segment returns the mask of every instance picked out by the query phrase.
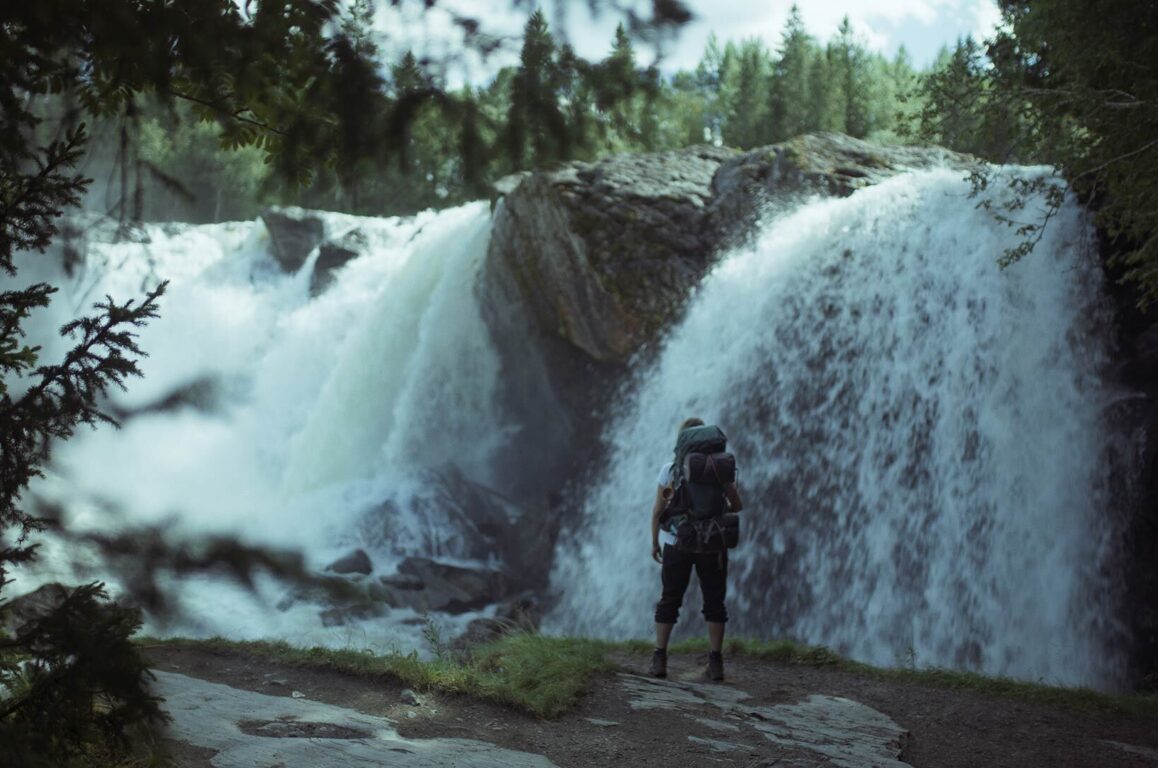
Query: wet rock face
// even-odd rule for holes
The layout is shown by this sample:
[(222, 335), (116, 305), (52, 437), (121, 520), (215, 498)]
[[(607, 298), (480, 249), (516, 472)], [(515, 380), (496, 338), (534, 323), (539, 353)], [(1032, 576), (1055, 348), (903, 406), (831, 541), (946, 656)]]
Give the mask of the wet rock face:
[[(329, 595), (306, 591), (287, 598), (279, 608), (286, 609), (298, 599), (329, 599), (333, 604), (318, 613), (324, 626), (332, 627), (379, 617), (394, 609), (409, 609), (418, 613), (439, 612), (455, 615), (483, 609), (493, 604), (501, 603), (513, 594), (513, 581), (505, 571), (483, 566), (466, 566), (446, 564), (427, 557), (407, 557), (400, 563), (396, 573), (383, 575), (375, 579), (366, 579), (353, 573), (347, 573), (348, 582), (339, 581)], [(499, 615), (500, 619), (515, 609), (507, 606)], [(535, 602), (533, 595), (525, 601)]]
[(68, 587), (56, 582), (45, 584), (31, 592), (7, 599), (4, 613), (0, 615), (3, 620), (0, 624), (0, 634), (5, 633), (17, 635), (26, 627), (50, 615), (68, 598), (70, 591)]
[(976, 159), (937, 147), (882, 147), (839, 134), (822, 133), (800, 136), (778, 145), (755, 149), (735, 156), (722, 163), (712, 182), (711, 225), (720, 247), (733, 247), (742, 243), (751, 232), (766, 208), (805, 195), (848, 196), (857, 190), (880, 182), (904, 172), (944, 167), (968, 171), (980, 164)]
[[(425, 492), (401, 501), (410, 508), (408, 514), (431, 523), (432, 535), (423, 540), (417, 551), (436, 557), (483, 562), (498, 561), (514, 591), (545, 588), (551, 564), (550, 560), (562, 521), (561, 515), (547, 505), (546, 500), (523, 506), (491, 487), (472, 480), (456, 467), (450, 465), (422, 474)], [(395, 499), (388, 499), (378, 508), (367, 515), (367, 524), (380, 529), (384, 540), (390, 541), (394, 521), (400, 513)], [(513, 463), (523, 462), (522, 454), (511, 459)]]
[(334, 271), (362, 253), (367, 248), (367, 238), (365, 233), (356, 227), (347, 231), (337, 233), (328, 231), (326, 222), (318, 212), (295, 207), (266, 207), (260, 215), (270, 236), (270, 253), (285, 272), (294, 273), (301, 269), (315, 248), (319, 251), (315, 264), (311, 284), (311, 293), (315, 295), (321, 293), (332, 283)]
[(504, 412), (515, 433), (534, 434), (535, 452), (523, 454), (507, 475), (501, 466), (495, 482), (518, 499), (536, 500), (558, 495), (568, 480), (582, 474), (586, 460), (598, 451), (598, 421), (615, 386), (628, 373), (627, 360), (676, 316), (687, 294), (709, 267), (714, 245), (705, 219), (713, 174), (732, 151), (701, 147), (662, 154), (612, 157), (597, 163), (571, 163), (552, 171), (523, 174), (504, 180), (505, 197), (496, 205), (489, 250), (479, 286), (481, 306), (502, 364)]
[(324, 570), (339, 574), (358, 574), (367, 575), (371, 573), (373, 569), (372, 561), (363, 549), (356, 549), (328, 565)]
[(721, 248), (732, 245), (755, 224), (763, 207), (778, 198), (820, 193), (840, 197), (906, 171), (939, 167), (968, 169), (976, 165), (975, 159), (938, 148), (880, 147), (837, 134), (808, 134), (781, 144), (744, 152), (705, 146), (656, 154), (615, 156), (596, 163), (570, 163), (555, 170), (525, 174), (504, 181), (507, 192), (496, 212), (486, 280), (526, 305), (538, 328), (557, 337), (598, 363), (622, 363), (677, 318), (688, 295), (714, 263)]
[(326, 236), (325, 224), (322, 218), (315, 212), (296, 207), (269, 207), (262, 210), (260, 216), (265, 224), (270, 236), (272, 254), (284, 270), (291, 273), (299, 270), (313, 249), (322, 243)]
[(319, 254), (314, 270), (314, 278), (311, 284), (311, 293), (315, 295), (322, 292), (332, 284), (336, 270), (365, 251), (368, 246), (368, 238), (361, 229), (356, 228), (328, 239), (319, 245)]
[[(489, 487), (473, 481), (451, 466), (425, 475), (430, 494), (410, 499), (411, 512), (436, 523), (431, 527), (451, 532), (450, 538), (438, 537), (418, 549), (433, 557), (410, 557), (402, 561), (396, 573), (375, 574), (375, 563), (364, 549), (353, 549), (326, 566), (321, 584), (291, 593), (278, 605), (283, 611), (299, 600), (319, 601), (327, 606), (319, 613), (324, 626), (336, 626), (380, 616), (394, 608), (457, 614), (499, 603), (497, 618), (507, 625), (534, 626), (541, 611), (538, 596), (545, 592), (562, 517), (551, 507), (524, 508)], [(399, 513), (391, 499), (367, 517), (380, 522), (386, 534)], [(438, 558), (457, 563), (447, 565)]]
[(1158, 454), (1158, 305), (1142, 306), (1139, 285), (1124, 279), (1128, 268), (1124, 253), (1138, 244), (1123, 241), (1101, 227), (1096, 230), (1098, 252), (1106, 277), (1106, 287), (1115, 316), (1116, 337), (1112, 376), (1121, 389), (1121, 399), (1107, 406), (1104, 416), (1109, 434), (1114, 436), (1104, 447), (1110, 469), (1110, 509), (1106, 513), (1118, 517), (1124, 565), (1125, 589), (1122, 614), (1128, 617), (1132, 642), (1129, 677), (1140, 691), (1158, 691), (1158, 535)]
[(382, 601), (394, 607), (404, 607), (419, 611), (440, 611), (457, 614), (480, 609), (501, 599), (509, 592), (506, 580), (500, 571), (483, 568), (467, 568), (439, 563), (427, 558), (409, 557), (400, 564), (397, 576), (382, 577), (379, 594)]
[(522, 299), (541, 328), (563, 338), (597, 362), (623, 362), (674, 315), (680, 302), (710, 264), (714, 242), (706, 227), (705, 211), (710, 200), (712, 176), (732, 151), (707, 146), (667, 153), (616, 157), (593, 164), (571, 163), (553, 171), (525, 175), (497, 210), (488, 262), (489, 279), (501, 283)]

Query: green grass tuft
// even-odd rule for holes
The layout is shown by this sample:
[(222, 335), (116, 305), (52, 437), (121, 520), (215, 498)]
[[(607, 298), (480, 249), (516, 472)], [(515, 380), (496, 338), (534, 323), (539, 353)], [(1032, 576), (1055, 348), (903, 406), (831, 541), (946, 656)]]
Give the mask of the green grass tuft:
[(234, 641), (218, 638), (203, 640), (167, 640), (141, 639), (141, 644), (231, 650), (267, 658), (287, 665), (337, 670), (366, 677), (398, 680), (409, 687), (473, 696), (511, 706), (538, 717), (553, 718), (565, 713), (578, 701), (596, 675), (613, 669), (615, 665), (607, 660), (608, 653), (619, 646), (594, 640), (542, 636), (535, 633), (511, 634), (475, 649), (469, 658), (453, 658), (449, 653), (432, 660), (422, 660), (416, 652), (379, 654), (372, 652), (317, 647), (301, 648), (279, 641)]
[(541, 717), (556, 717), (569, 710), (580, 698), (596, 675), (612, 670), (616, 665), (607, 660), (608, 652), (615, 649), (612, 644), (592, 640), (549, 637), (537, 634), (519, 634), (507, 636), (477, 651), (473, 661), (479, 692), (486, 698), (514, 706)]

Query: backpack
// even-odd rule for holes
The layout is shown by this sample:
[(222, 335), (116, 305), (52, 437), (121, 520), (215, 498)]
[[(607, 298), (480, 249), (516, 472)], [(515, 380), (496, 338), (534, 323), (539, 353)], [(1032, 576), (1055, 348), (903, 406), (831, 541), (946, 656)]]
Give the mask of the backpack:
[(687, 428), (679, 433), (674, 453), (673, 468), (673, 498), (683, 503), (672, 504), (674, 508), (681, 509), (694, 520), (701, 520), (717, 517), (727, 510), (724, 492), (724, 485), (735, 482), (735, 460), (732, 454), (726, 452), (727, 437), (718, 426), (705, 425)]
[(673, 495), (662, 519), (676, 535), (678, 548), (686, 551), (709, 552), (735, 547), (738, 540), (738, 515), (729, 514), (724, 488), (736, 480), (735, 457), (726, 451), (728, 438), (718, 426), (705, 425), (683, 429), (677, 438), (672, 469)]

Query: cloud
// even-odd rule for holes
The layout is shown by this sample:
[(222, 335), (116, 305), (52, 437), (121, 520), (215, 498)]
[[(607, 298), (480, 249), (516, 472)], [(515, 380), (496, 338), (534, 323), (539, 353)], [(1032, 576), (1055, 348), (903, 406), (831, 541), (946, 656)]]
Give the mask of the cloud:
[[(480, 83), (502, 65), (517, 62), (521, 29), (533, 5), (513, 0), (440, 0), (430, 11), (415, 10), (419, 3), (381, 4), (376, 26), (391, 40), (391, 51), (410, 47), (436, 61), (448, 56), (458, 61), (447, 74), (452, 81), (469, 80)], [(990, 35), (1000, 15), (993, 0), (803, 0), (796, 0), (807, 30), (822, 44), (834, 38), (843, 18), (848, 15), (858, 39), (870, 49), (891, 56), (903, 43), (920, 66), (932, 58), (937, 48), (969, 33), (980, 39)], [(686, 0), (697, 18), (661, 50), (663, 70), (693, 69), (701, 58), (711, 31), (722, 41), (760, 38), (773, 52), (778, 46), (794, 0)], [(586, 0), (540, 0), (554, 32), (562, 32), (580, 55), (598, 60), (608, 53), (615, 27), (622, 18), (606, 3), (603, 12), (593, 15)], [(477, 18), (488, 33), (510, 38), (503, 51), (487, 63), (470, 55), (462, 56), (460, 31), (453, 25), (452, 14)], [(655, 52), (644, 46), (636, 46), (639, 61), (650, 64)]]
[(1001, 13), (994, 0), (975, 0), (970, 9), (973, 36), (979, 40), (990, 37), (1001, 22)]
[[(798, 4), (806, 29), (823, 44), (835, 36), (844, 16), (848, 17), (858, 37), (868, 48), (891, 56), (903, 43), (911, 50), (928, 47), (927, 38), (936, 38), (933, 44), (952, 43), (957, 36), (967, 34), (987, 24), (996, 8), (992, 0), (880, 0), (870, 3), (859, 0), (799, 0)], [(671, 52), (666, 67), (683, 68), (693, 66), (702, 53), (709, 31), (714, 31), (720, 40), (737, 40), (756, 36), (774, 49), (779, 43), (793, 0), (689, 0), (697, 19), (683, 34)]]

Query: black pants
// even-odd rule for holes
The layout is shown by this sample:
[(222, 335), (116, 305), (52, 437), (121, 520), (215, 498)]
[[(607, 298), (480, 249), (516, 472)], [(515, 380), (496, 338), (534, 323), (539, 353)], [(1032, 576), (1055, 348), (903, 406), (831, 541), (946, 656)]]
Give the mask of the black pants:
[(724, 623), (728, 620), (725, 606), (727, 567), (727, 552), (695, 554), (683, 552), (670, 545), (665, 545), (662, 554), (662, 594), (655, 610), (655, 623), (672, 624), (676, 623), (681, 605), (694, 567), (699, 581), (703, 599), (703, 615), (707, 622)]

